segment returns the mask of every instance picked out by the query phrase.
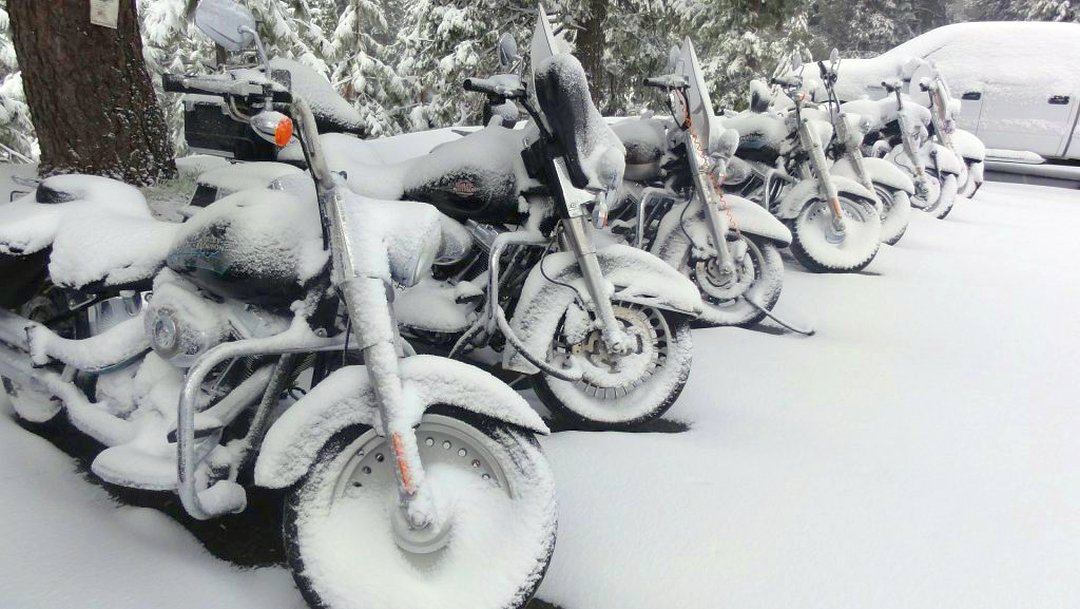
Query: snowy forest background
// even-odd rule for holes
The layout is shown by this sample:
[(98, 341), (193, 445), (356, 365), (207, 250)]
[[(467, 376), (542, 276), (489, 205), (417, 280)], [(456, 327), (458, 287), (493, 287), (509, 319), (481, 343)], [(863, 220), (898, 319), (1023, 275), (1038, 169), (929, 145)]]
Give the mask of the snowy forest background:
[[(595, 99), (605, 116), (637, 112), (654, 100), (639, 84), (642, 77), (662, 71), (669, 47), (688, 35), (694, 42), (708, 76), (714, 101), (722, 107), (742, 107), (749, 79), (771, 69), (794, 48), (818, 58), (836, 46), (844, 56), (872, 56), (919, 34), (950, 22), (981, 20), (1080, 21), (1080, 0), (598, 0), (545, 0), (545, 7), (557, 13), (590, 78)], [(480, 115), (480, 100), (460, 90), (464, 77), (494, 73), (497, 66), (495, 47), (501, 33), (510, 32), (523, 47), (527, 43), (535, 13), (535, 0), (244, 0), (256, 16), (272, 56), (292, 57), (324, 74), (362, 114), (369, 137), (457, 124), (476, 124)], [(210, 41), (195, 30), (190, 17), (198, 0), (137, 0), (146, 60), (156, 86), (160, 86), (160, 74), (204, 71), (215, 55)], [(0, 1), (0, 143), (30, 158), (38, 153), (12, 39), (5, 0)], [(183, 152), (182, 105), (176, 96), (159, 96), (178, 153)]]

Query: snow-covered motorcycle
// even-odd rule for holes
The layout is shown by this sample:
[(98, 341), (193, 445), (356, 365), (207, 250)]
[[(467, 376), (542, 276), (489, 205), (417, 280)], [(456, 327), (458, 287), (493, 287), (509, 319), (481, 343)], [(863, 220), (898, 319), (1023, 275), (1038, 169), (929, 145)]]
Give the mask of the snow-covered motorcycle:
[[(283, 537), (289, 564), (304, 598), (314, 607), (522, 607), (536, 589), (550, 558), (555, 536), (554, 485), (534, 436), (547, 428), (517, 393), (478, 368), (443, 358), (415, 355), (399, 336), (392, 309), (392, 283), (412, 284), (440, 249), (442, 225), (438, 212), (425, 204), (377, 203), (346, 191), (326, 165), (312, 112), (303, 98), (263, 77), (226, 72), (208, 76), (166, 76), (166, 91), (225, 98), (256, 134), (280, 148), (294, 139), (303, 147), (312, 178), (287, 191), (245, 190), (214, 202), (182, 224), (154, 220), (136, 189), (104, 178), (64, 175), (45, 180), (33, 195), (0, 207), (0, 248), (12, 263), (48, 263), (47, 276), (34, 279), (22, 305), (0, 311), (0, 373), (18, 416), (43, 422), (63, 411), (74, 426), (107, 447), (93, 460), (92, 471), (106, 481), (131, 488), (177, 492), (191, 517), (206, 519), (246, 509), (245, 484), (286, 490)], [(253, 15), (230, 0), (201, 0), (195, 22), (220, 45), (234, 52), (258, 44)], [(282, 398), (296, 384), (309, 389), (298, 399)]]
[(903, 94), (901, 81), (894, 79), (881, 83), (890, 95), (880, 100), (855, 100), (841, 104), (841, 111), (860, 115), (870, 122), (864, 145), (870, 152), (869, 156), (883, 158), (906, 172), (914, 181), (915, 193), (911, 198), (911, 205), (943, 219), (954, 206), (958, 190), (958, 178), (965, 170), (964, 164), (953, 151), (931, 139), (929, 127), (933, 124), (930, 110)]
[(702, 80), (692, 42), (685, 40), (670, 74), (644, 80), (644, 85), (662, 90), (667, 98), (670, 121), (647, 116), (614, 124), (613, 129), (627, 148), (627, 170), (620, 203), (609, 212), (612, 231), (625, 237), (632, 243), (659, 256), (696, 283), (706, 306), (699, 320), (708, 324), (749, 326), (760, 322), (778, 301), (782, 289), (784, 269), (779, 250), (792, 242), (789, 229), (762, 207), (742, 197), (724, 193), (719, 182), (738, 145), (738, 133), (719, 126)]
[(468, 79), (466, 89), (522, 106), (532, 119), (524, 129), (510, 129), (495, 121), (482, 129), (436, 147), (430, 154), (391, 165), (368, 165), (350, 161), (348, 138), (330, 138), (337, 149), (336, 168), (346, 171), (350, 188), (370, 196), (428, 201), (459, 222), (461, 261), (435, 265), (434, 277), (397, 294), (397, 317), (406, 335), (426, 349), (532, 378), (537, 394), (548, 408), (581, 426), (591, 428), (629, 428), (661, 416), (677, 398), (689, 374), (692, 357), (690, 320), (702, 312), (702, 301), (693, 283), (654, 255), (623, 244), (598, 242), (588, 207), (599, 216), (622, 182), (624, 149), (592, 104), (583, 68), (572, 55), (557, 52), (547, 17), (540, 12), (530, 51), (532, 92), (518, 79)]
[(772, 78), (772, 84), (779, 86), (790, 103), (790, 110), (776, 111), (770, 109), (767, 94), (753, 86), (750, 111), (722, 119), (724, 126), (735, 130), (741, 135), (736, 157), (728, 166), (723, 187), (729, 192), (747, 197), (765, 207), (790, 227), (793, 237), (790, 251), (802, 265), (815, 272), (856, 272), (866, 267), (877, 253), (881, 240), (881, 218), (874, 192), (851, 179), (831, 173), (824, 146), (832, 139), (832, 124), (809, 106), (797, 71), (793, 76)]
[(883, 242), (890, 245), (896, 244), (906, 232), (909, 221), (911, 205), (910, 198), (916, 191), (912, 179), (890, 162), (874, 157), (864, 157), (862, 144), (870, 129), (870, 120), (856, 114), (843, 111), (836, 95), (835, 88), (840, 61), (838, 52), (835, 48), (831, 54), (829, 67), (823, 62), (818, 62), (822, 84), (827, 94), (826, 108), (834, 130), (834, 137), (827, 147), (827, 154), (834, 162), (830, 169), (831, 174), (852, 179), (874, 194), (880, 204)]
[(980, 139), (972, 133), (956, 126), (960, 110), (961, 101), (953, 97), (943, 76), (931, 60), (918, 60), (919, 66), (912, 75), (912, 84), (928, 96), (933, 138), (951, 151), (964, 162), (964, 168), (958, 179), (958, 191), (969, 199), (974, 197), (984, 181), (984, 167), (986, 148)]

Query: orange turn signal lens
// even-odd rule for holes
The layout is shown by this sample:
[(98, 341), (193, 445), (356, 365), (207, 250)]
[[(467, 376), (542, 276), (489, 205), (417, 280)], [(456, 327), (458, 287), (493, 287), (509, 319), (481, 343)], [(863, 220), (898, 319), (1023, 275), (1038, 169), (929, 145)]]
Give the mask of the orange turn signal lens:
[(275, 130), (275, 144), (280, 148), (284, 148), (292, 140), (294, 129), (294, 125), (292, 120), (287, 117), (283, 117), (278, 124)]

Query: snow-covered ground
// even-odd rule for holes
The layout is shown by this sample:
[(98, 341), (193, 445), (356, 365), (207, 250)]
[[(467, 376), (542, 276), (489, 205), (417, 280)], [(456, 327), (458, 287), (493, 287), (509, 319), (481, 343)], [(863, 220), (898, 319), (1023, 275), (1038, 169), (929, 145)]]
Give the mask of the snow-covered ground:
[[(1080, 606), (1080, 423), (1080, 322), (1075, 262), (1080, 256), (1080, 192), (990, 182), (974, 201), (962, 201), (946, 222), (918, 215), (900, 246), (884, 249), (865, 273), (849, 276), (820, 276), (791, 268), (779, 312), (815, 324), (818, 336), (807, 338), (736, 329), (696, 330), (695, 366), (689, 385), (669, 416), (691, 425), (685, 433), (557, 433), (543, 442), (559, 483), (561, 529), (555, 556), (538, 596), (567, 609), (866, 608), (1051, 608)], [(303, 605), (283, 567), (242, 571), (208, 554), (184, 528), (158, 511), (119, 505), (76, 472), (74, 460), (0, 416), (0, 606), (37, 609), (177, 607), (298, 608)]]

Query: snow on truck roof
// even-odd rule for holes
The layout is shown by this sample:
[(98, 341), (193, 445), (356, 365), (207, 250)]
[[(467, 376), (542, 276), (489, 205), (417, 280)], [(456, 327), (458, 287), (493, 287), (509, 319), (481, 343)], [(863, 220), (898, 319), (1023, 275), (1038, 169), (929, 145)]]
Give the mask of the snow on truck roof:
[[(1002, 89), (1023, 90), (1037, 87), (1039, 96), (1047, 88), (1080, 94), (1080, 70), (1076, 67), (1080, 56), (1080, 24), (1074, 23), (1006, 21), (1002, 22), (969, 22), (946, 25), (927, 32), (873, 58), (842, 60), (837, 88), (842, 99), (854, 99), (868, 95), (876, 97), (868, 88), (879, 89), (881, 80), (892, 77), (907, 76), (905, 65), (913, 58), (925, 58), (933, 61), (945, 76), (954, 93)], [(805, 74), (816, 79), (817, 67), (808, 65)]]

